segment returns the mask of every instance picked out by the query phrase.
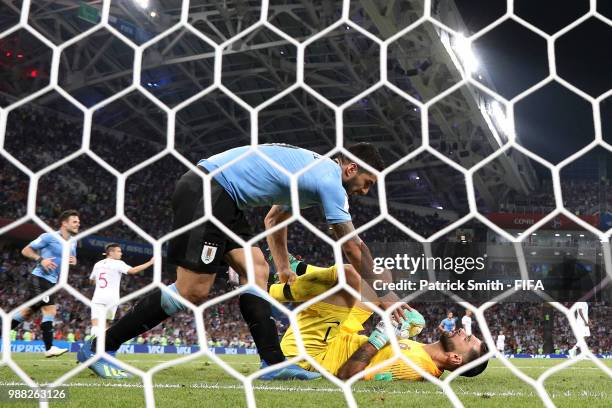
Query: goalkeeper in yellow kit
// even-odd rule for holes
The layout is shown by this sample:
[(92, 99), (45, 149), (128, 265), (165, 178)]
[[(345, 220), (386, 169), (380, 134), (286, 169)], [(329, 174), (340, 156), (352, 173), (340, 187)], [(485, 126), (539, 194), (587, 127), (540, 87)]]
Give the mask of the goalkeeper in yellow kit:
[[(342, 379), (347, 379), (365, 369), (393, 359), (394, 355), (381, 321), (368, 337), (358, 333), (364, 330), (363, 323), (373, 314), (365, 305), (345, 291), (340, 291), (298, 313), (297, 317), (299, 330), (307, 353), (328, 371)], [(403, 317), (394, 319), (395, 331), (402, 353), (415, 364), (434, 377), (440, 377), (445, 370), (452, 371), (485, 354), (487, 350), (486, 344), (474, 336), (466, 334), (462, 329), (443, 334), (439, 341), (429, 344), (421, 343), (407, 339), (419, 333), (425, 322), (421, 314), (413, 309), (402, 311)], [(270, 295), (281, 302), (303, 302), (328, 290), (337, 283), (337, 266), (322, 268), (309, 265), (290, 256), (292, 269), (298, 276), (292, 284), (284, 283), (272, 284), (269, 289)], [(388, 379), (419, 380), (424, 379), (416, 370), (399, 358), (372, 373), (365, 375), (365, 379)], [(284, 335), (281, 344), (282, 351), (288, 359), (299, 354), (293, 328), (291, 326)], [(347, 283), (357, 291), (361, 291), (361, 277), (351, 265), (344, 265)], [(470, 377), (480, 374), (486, 367), (486, 361), (461, 375)], [(301, 362), (302, 368), (313, 369), (308, 362)]]

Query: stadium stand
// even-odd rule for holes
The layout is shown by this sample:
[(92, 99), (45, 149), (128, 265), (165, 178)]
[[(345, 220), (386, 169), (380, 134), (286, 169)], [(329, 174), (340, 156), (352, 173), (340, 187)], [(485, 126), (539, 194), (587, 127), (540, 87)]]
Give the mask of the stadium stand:
[[(75, 207), (81, 211), (81, 219), (85, 228), (110, 217), (114, 208), (115, 184), (99, 183), (110, 178), (108, 173), (98, 165), (92, 166), (79, 158), (67, 165), (64, 177), (59, 177), (52, 183), (40, 183), (37, 214), (52, 226), (61, 209)], [(7, 130), (5, 148), (24, 164), (37, 171), (78, 148), (69, 132), (80, 132), (69, 119), (49, 120), (49, 116), (29, 107), (19, 109), (20, 120), (11, 121), (16, 124)], [(125, 213), (153, 236), (159, 237), (171, 231), (170, 198), (175, 179), (185, 170), (177, 161), (161, 160), (137, 173), (126, 184)], [(508, 351), (536, 352), (542, 342), (541, 305), (521, 306), (521, 313), (516, 313), (517, 303), (500, 303), (490, 310), (500, 317), (489, 322), (492, 334), (502, 329), (506, 332)], [(207, 309), (205, 324), (212, 344), (253, 346), (250, 336), (240, 317), (237, 298)], [(0, 199), (3, 203), (0, 219), (12, 220), (25, 215), (28, 178), (16, 168), (4, 161), (0, 161)], [(14, 251), (5, 251), (0, 270), (0, 303), (6, 311), (25, 301), (23, 287), (18, 283), (25, 281), (31, 266)], [(600, 210), (602, 193), (611, 199), (609, 183), (568, 180), (562, 184), (566, 207), (576, 214), (595, 214)], [(130, 137), (121, 141), (121, 150), (107, 142), (118, 136), (108, 134), (106, 143), (97, 143), (93, 149), (110, 164), (121, 171), (127, 170), (125, 162), (137, 163), (160, 149), (160, 144)], [(64, 293), (59, 293), (57, 303), (61, 306), (56, 333), (57, 339), (64, 339), (71, 331), (77, 340), (87, 336), (89, 324), (89, 312), (85, 306)], [(314, 264), (327, 265), (333, 259), (331, 249), (300, 224), (291, 225), (289, 249)], [(497, 211), (501, 213), (548, 213), (555, 208), (548, 191), (552, 188), (545, 180), (538, 191), (528, 196), (510, 193), (499, 204)], [(390, 213), (423, 235), (428, 236), (448, 224), (448, 220), (428, 208), (414, 211), (396, 205)], [(171, 323), (151, 331), (143, 338), (144, 344), (156, 344), (163, 335), (172, 340), (179, 337), (183, 344), (197, 344), (197, 336), (193, 319), (182, 314), (172, 319)], [(436, 321), (454, 306), (441, 304), (431, 305), (415, 304), (430, 323), (420, 336), (425, 341), (432, 341), (435, 337)], [(96, 258), (91, 254), (79, 254), (80, 265), (71, 270), (71, 283), (88, 296), (93, 289), (87, 279), (89, 272), (84, 265), (92, 265)], [(397, 228), (383, 223), (361, 234), (366, 241), (389, 242), (407, 239)], [(570, 326), (564, 322), (564, 316), (556, 313), (554, 329), (555, 348), (565, 352), (574, 342)], [(359, 226), (377, 216), (380, 210), (368, 200), (351, 202), (355, 225)], [(116, 224), (95, 233), (106, 238), (143, 243), (143, 239), (133, 231)], [(595, 353), (611, 352), (612, 340), (601, 325), (588, 340)], [(516, 263), (490, 262), (490, 272), (513, 277)], [(146, 277), (122, 280), (122, 293), (126, 294), (146, 284)], [(593, 306), (593, 321), (608, 319), (612, 308), (602, 303)], [(326, 230), (325, 222), (317, 210), (303, 211), (305, 217), (322, 230)], [(31, 331), (34, 338), (40, 338), (37, 320), (20, 328), (17, 338), (22, 338), (25, 331)], [(264, 208), (247, 212), (248, 219), (254, 224), (263, 224)], [(228, 290), (226, 279), (219, 279), (211, 296), (215, 296)], [(580, 240), (569, 238), (556, 243), (558, 247), (580, 247)], [(16, 135), (28, 134), (28, 149), (20, 149)], [(77, 180), (75, 194), (64, 195), (67, 183)], [(535, 238), (528, 243), (534, 246), (549, 244)], [(117, 318), (128, 309), (130, 305), (121, 305)], [(503, 316), (516, 316), (511, 323), (504, 322)], [(279, 319), (280, 333), (286, 320)]]

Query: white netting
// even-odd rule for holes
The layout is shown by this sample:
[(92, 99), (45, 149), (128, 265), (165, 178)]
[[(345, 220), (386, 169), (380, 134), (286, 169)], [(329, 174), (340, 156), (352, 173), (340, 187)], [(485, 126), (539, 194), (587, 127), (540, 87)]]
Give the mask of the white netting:
[[(379, 176), (378, 188), (380, 215), (358, 229), (356, 234), (383, 220), (390, 222), (410, 237), (425, 243), (425, 254), (431, 255), (431, 242), (449, 232), (468, 219), (477, 219), (500, 236), (514, 242), (522, 276), (527, 278), (527, 267), (521, 242), (560, 213), (602, 239), (605, 268), (609, 276), (612, 272), (612, 262), (609, 244), (610, 233), (601, 232), (562, 207), (560, 169), (598, 145), (612, 152), (612, 147), (602, 140), (600, 104), (612, 91), (593, 98), (557, 75), (554, 43), (561, 36), (592, 16), (611, 26), (612, 21), (597, 13), (595, 0), (591, 0), (589, 12), (553, 35), (549, 35), (528, 22), (513, 14), (514, 2), (510, 0), (505, 15), (467, 39), (431, 16), (431, 1), (424, 0), (424, 16), (384, 41), (349, 20), (350, 0), (342, 1), (342, 18), (300, 44), (268, 21), (269, 0), (263, 0), (259, 21), (221, 44), (216, 44), (188, 23), (189, 1), (183, 0), (179, 22), (138, 47), (109, 24), (110, 0), (103, 1), (100, 24), (57, 46), (27, 24), (31, 0), (23, 0), (19, 24), (0, 34), (1, 39), (20, 29), (25, 29), (53, 50), (49, 85), (0, 110), (0, 147), (4, 147), (8, 113), (53, 89), (84, 112), (84, 126), (81, 149), (37, 172), (32, 172), (2, 148), (0, 154), (30, 178), (26, 215), (0, 229), (0, 235), (31, 219), (47, 232), (54, 232), (35, 213), (38, 182), (42, 176), (85, 153), (118, 179), (116, 216), (72, 238), (70, 243), (120, 220), (153, 244), (156, 260), (153, 283), (122, 298), (122, 302), (132, 300), (155, 287), (166, 288), (161, 282), (161, 248), (163, 243), (198, 224), (207, 221), (215, 222), (228, 236), (247, 248), (274, 231), (269, 229), (245, 243), (212, 216), (210, 198), (206, 195), (206, 217), (156, 240), (124, 215), (125, 178), (167, 155), (171, 155), (192, 170), (196, 167), (175, 150), (175, 122), (177, 111), (218, 88), (250, 113), (252, 150), (290, 177), (294, 214), (276, 229), (298, 221), (334, 249), (335, 263), (342, 265), (341, 244), (351, 237), (335, 242), (303, 218), (298, 209), (297, 179), (306, 169), (297, 174), (289, 174), (275, 162), (257, 150), (259, 112), (298, 88), (302, 88), (336, 113), (336, 148), (326, 156), (341, 151), (350, 156), (343, 148), (343, 110), (383, 85), (419, 107), (421, 116), (422, 143), (419, 148), (381, 172), (370, 169)], [(426, 239), (406, 227), (388, 214), (384, 177), (425, 150), (464, 175), (468, 192), (469, 214)], [(472, 177), (475, 172), (511, 148), (515, 149), (552, 171), (557, 209), (523, 232), (521, 237), (514, 237), (477, 212), (476, 197)], [(592, 104), (596, 140), (555, 166), (516, 143), (513, 129), (515, 104), (552, 81), (556, 81)], [(428, 112), (432, 105), (468, 83), (493, 98), (504, 108), (507, 117), (503, 127), (510, 141), (495, 153), (468, 170), (429, 146)], [(455, 48), (469, 49), (472, 42), (509, 18), (546, 39), (548, 46), (549, 75), (508, 102), (470, 76), (470, 61), (462, 61)], [(92, 116), (95, 111), (126, 95), (136, 89), (167, 114), (167, 147), (162, 151), (124, 173), (118, 172), (90, 150)], [(380, 80), (342, 105), (336, 106), (304, 82), (304, 52), (306, 47), (340, 26), (347, 26), (378, 44), (380, 48)], [(297, 48), (297, 72), (295, 84), (254, 109), (221, 83), (223, 51), (228, 45), (263, 26)], [(132, 85), (88, 109), (58, 85), (60, 57), (63, 50), (103, 27), (134, 49), (134, 65)], [(171, 109), (163, 104), (141, 85), (142, 50), (179, 29), (186, 29), (215, 49), (214, 80), (212, 85)], [(424, 22), (429, 22), (444, 33), (441, 40), (461, 75), (462, 80), (423, 104), (387, 80), (387, 54), (389, 45)], [(494, 303), (490, 302), (477, 308), (465, 303), (460, 304), (473, 311), (490, 350), (488, 354), (452, 373), (442, 380), (432, 377), (403, 356), (394, 337), (390, 336), (396, 355), (441, 389), (455, 406), (463, 406), (451, 385), (451, 380), (494, 354), (519, 378), (534, 388), (546, 406), (555, 406), (543, 384), (548, 377), (577, 361), (569, 360), (546, 371), (535, 380), (519, 370), (497, 351), (483, 313)], [(340, 273), (338, 286), (290, 311), (255, 286), (251, 251), (245, 251), (248, 262), (248, 285), (213, 299), (199, 306), (188, 304), (189, 309), (195, 313), (197, 329), (200, 339), (205, 339), (203, 309), (234, 296), (248, 288), (257, 290), (288, 316), (292, 325), (297, 328), (296, 314), (332, 293), (344, 289), (359, 298), (359, 294), (347, 285), (344, 274)], [(255, 406), (252, 380), (271, 368), (246, 376), (242, 375), (203, 346), (200, 352), (159, 365), (146, 372), (113, 360), (143, 380), (147, 406), (154, 406), (153, 375), (163, 369), (203, 356), (211, 358), (229, 374), (244, 384), (248, 405)], [(361, 373), (345, 383), (328, 373), (306, 354), (300, 335), (296, 330), (301, 356), (288, 361), (283, 366), (305, 358), (343, 391), (349, 406), (357, 406), (350, 386), (368, 373)], [(11, 358), (9, 329), (15, 309), (8, 313), (0, 311), (3, 321), (3, 364), (8, 365), (29, 387), (37, 385)], [(29, 306), (51, 293), (64, 289), (77, 299), (89, 306), (91, 301), (68, 284), (68, 242), (64, 242), (64, 253), (59, 284), (49, 291), (19, 306)], [(612, 378), (612, 371), (592, 354), (578, 331), (574, 314), (559, 303), (553, 303), (554, 307), (567, 317), (583, 351), (580, 358), (589, 359)], [(53, 382), (50, 386), (59, 386), (84, 369), (87, 365), (80, 365)], [(373, 308), (390, 326), (389, 313)], [(209, 190), (212, 173), (204, 178), (205, 191)], [(495, 128), (490, 126), (497, 139), (501, 140)], [(488, 113), (483, 112), (487, 123), (491, 123)], [(449, 41), (448, 35), (456, 39), (456, 45)], [(103, 354), (99, 350), (96, 359)]]

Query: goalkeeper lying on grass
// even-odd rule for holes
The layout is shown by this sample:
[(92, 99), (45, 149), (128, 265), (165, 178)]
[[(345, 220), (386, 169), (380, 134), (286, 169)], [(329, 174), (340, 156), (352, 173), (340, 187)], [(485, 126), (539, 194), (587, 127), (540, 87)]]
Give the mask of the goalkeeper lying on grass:
[[(298, 325), (307, 353), (327, 370), (342, 379), (347, 379), (365, 369), (393, 358), (394, 354), (381, 321), (369, 336), (357, 334), (364, 329), (362, 325), (373, 314), (368, 308), (345, 291), (340, 291), (298, 313)], [(403, 354), (415, 364), (433, 376), (438, 377), (446, 370), (452, 371), (478, 358), (487, 352), (486, 344), (476, 337), (465, 333), (462, 329), (441, 335), (439, 341), (429, 344), (421, 343), (407, 339), (419, 333), (425, 323), (423, 316), (415, 310), (402, 310), (403, 318), (398, 322), (394, 320), (396, 334)], [(281, 302), (303, 302), (320, 294), (334, 286), (337, 281), (337, 267), (321, 268), (306, 264), (291, 257), (291, 267), (299, 276), (291, 285), (282, 283), (272, 284), (269, 289), (270, 295)], [(376, 372), (368, 375), (364, 379), (388, 379), (421, 380), (422, 376), (401, 359), (397, 359)], [(280, 345), (287, 359), (299, 354), (293, 329), (291, 326), (284, 335)], [(350, 265), (345, 265), (347, 283), (359, 292), (361, 277)], [(472, 377), (484, 371), (487, 365), (486, 361), (461, 375)], [(302, 367), (313, 370), (309, 362), (301, 362)]]

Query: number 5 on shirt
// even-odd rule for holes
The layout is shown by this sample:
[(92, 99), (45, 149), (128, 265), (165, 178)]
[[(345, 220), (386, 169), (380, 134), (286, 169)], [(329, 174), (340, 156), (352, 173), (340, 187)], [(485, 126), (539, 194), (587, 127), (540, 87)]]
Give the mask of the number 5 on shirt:
[(99, 282), (103, 282), (103, 284), (100, 283), (99, 286), (101, 288), (105, 288), (108, 284), (108, 282), (104, 276), (107, 273), (105, 272), (101, 272), (99, 275), (98, 280)]

